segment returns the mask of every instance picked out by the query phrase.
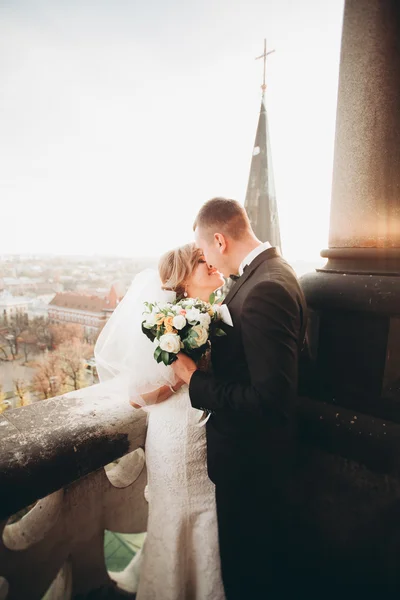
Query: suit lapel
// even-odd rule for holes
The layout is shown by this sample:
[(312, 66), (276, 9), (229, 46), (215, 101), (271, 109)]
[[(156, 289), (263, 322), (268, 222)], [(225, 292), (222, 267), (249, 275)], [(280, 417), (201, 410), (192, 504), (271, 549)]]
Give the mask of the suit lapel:
[(239, 290), (243, 285), (251, 276), (261, 263), (262, 263), (266, 260), (279, 257), (280, 253), (276, 247), (272, 247), (265, 250), (256, 257), (247, 267), (245, 271), (241, 277), (234, 284), (228, 293), (226, 297), (222, 303), (227, 304), (232, 301), (232, 300)]

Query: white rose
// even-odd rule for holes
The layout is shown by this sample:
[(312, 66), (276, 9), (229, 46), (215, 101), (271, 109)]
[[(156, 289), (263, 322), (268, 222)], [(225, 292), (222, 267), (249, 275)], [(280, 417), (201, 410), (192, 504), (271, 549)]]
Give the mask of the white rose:
[(191, 308), (187, 310), (186, 314), (186, 318), (189, 323), (191, 323), (199, 321), (200, 313), (199, 309), (195, 308)]
[(174, 328), (178, 330), (181, 330), (186, 324), (186, 318), (182, 315), (176, 315), (173, 319), (172, 323)]
[(171, 307), (170, 306), (168, 303), (159, 303), (157, 306), (158, 310), (161, 311), (166, 310)]
[(197, 338), (195, 338), (194, 343), (195, 346), (199, 347), (203, 345), (207, 342), (208, 338), (208, 332), (205, 328), (200, 325), (197, 325), (192, 328), (192, 332), (193, 331), (197, 333)]
[(199, 315), (199, 321), (201, 326), (207, 329), (208, 329), (211, 322), (211, 318), (209, 314), (207, 313), (203, 313)]
[(157, 347), (161, 344), (160, 343), (157, 337), (155, 338), (154, 338), (153, 342), (156, 347)]
[(176, 334), (163, 334), (159, 340), (161, 349), (164, 351), (177, 354), (180, 350), (180, 337)]
[(146, 314), (145, 317), (146, 318), (145, 325), (152, 327), (156, 324), (156, 318), (155, 313), (149, 313), (151, 314)]

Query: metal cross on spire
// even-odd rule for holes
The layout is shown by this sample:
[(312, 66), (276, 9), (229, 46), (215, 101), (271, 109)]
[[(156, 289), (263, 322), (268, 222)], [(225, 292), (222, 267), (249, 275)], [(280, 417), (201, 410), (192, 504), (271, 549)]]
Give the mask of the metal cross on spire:
[(275, 49), (271, 50), (267, 52), (267, 43), (265, 38), (264, 41), (264, 53), (255, 59), (258, 60), (262, 58), (264, 59), (263, 82), (263, 83), (261, 87), (263, 95), (263, 97), (267, 86), (266, 85), (266, 62), (267, 56), (275, 52)]

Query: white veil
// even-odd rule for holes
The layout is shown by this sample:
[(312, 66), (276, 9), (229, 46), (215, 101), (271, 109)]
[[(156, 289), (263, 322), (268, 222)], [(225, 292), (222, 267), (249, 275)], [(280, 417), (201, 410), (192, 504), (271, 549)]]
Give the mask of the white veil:
[(141, 406), (145, 404), (140, 394), (152, 391), (164, 385), (173, 385), (176, 379), (172, 368), (156, 362), (153, 356), (155, 347), (142, 331), (141, 324), (143, 320), (144, 302), (167, 302), (174, 301), (176, 296), (175, 292), (166, 291), (162, 289), (162, 283), (156, 270), (146, 269), (135, 277), (128, 291), (113, 313), (98, 337), (94, 351), (98, 375), (101, 383), (111, 380), (118, 382), (122, 392), (127, 392), (130, 399)]

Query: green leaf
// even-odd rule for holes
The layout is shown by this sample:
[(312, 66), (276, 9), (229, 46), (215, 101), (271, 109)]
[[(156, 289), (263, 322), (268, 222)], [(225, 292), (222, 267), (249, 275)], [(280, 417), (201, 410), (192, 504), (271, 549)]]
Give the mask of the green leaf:
[(155, 335), (151, 330), (144, 327), (142, 323), (142, 331), (148, 338), (149, 339), (153, 342), (156, 336)]
[(212, 293), (209, 298), (209, 302), (212, 306), (215, 302), (215, 298), (216, 299), (215, 293)]
[(215, 335), (218, 337), (221, 337), (227, 335), (225, 331), (219, 328), (218, 327), (215, 331)]
[(161, 358), (163, 363), (167, 366), (169, 365), (169, 361), (170, 357), (168, 352), (164, 351), (162, 351), (161, 354)]
[(162, 351), (161, 347), (159, 345), (154, 352), (154, 358), (157, 360), (159, 357)]

